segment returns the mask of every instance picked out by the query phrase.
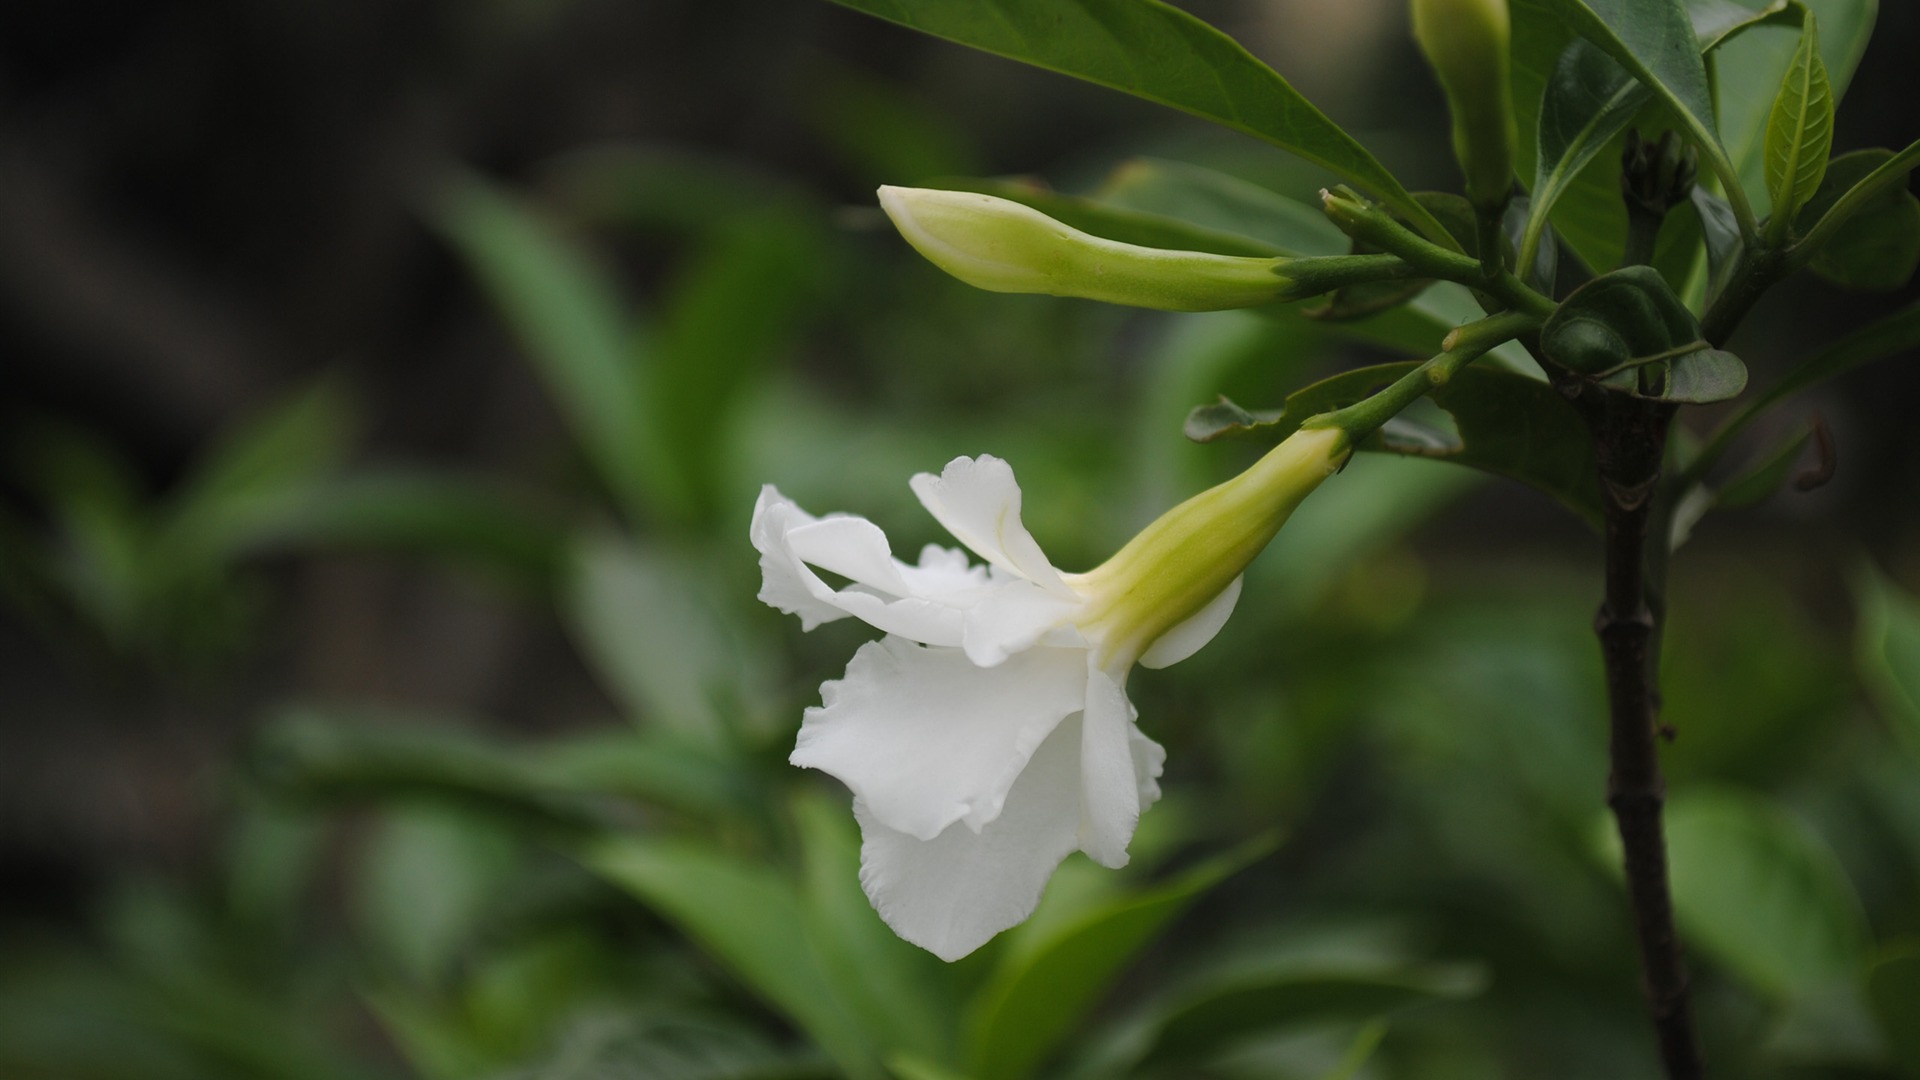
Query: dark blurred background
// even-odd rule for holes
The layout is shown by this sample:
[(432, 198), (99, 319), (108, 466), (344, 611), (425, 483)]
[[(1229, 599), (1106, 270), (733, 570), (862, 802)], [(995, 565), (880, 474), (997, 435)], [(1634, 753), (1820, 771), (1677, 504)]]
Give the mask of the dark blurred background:
[[(489, 717), (504, 732), (574, 731), (613, 711), (540, 596), (378, 552), (315, 550), (246, 559), (238, 613), (206, 650), (151, 649), (117, 640), (30, 579), (30, 550), (75, 512), (51, 491), (84, 483), (101, 457), (125, 464), (116, 484), (132, 505), (167, 498), (233, 426), (325, 375), (352, 390), (362, 418), (349, 458), (504, 478), (536, 495), (567, 476), (561, 420), (503, 321), (430, 217), (446, 179), (469, 171), (539, 198), (583, 150), (623, 145), (726, 160), (810, 199), (821, 226), (848, 237), (881, 271), (821, 273), (827, 308), (912, 261), (867, 211), (874, 185), (964, 174), (1034, 173), (1065, 189), (1083, 188), (1131, 153), (1201, 157), (1306, 192), (1323, 180), (1267, 149), (1149, 104), (943, 44), (813, 0), (231, 0), (29, 0), (0, 6), (0, 487), (9, 605), (0, 608), (0, 921), (78, 927), (105, 882), (129, 872), (188, 875), (211, 859), (222, 778), (270, 702), (338, 697)], [(1834, 642), (1851, 626), (1844, 579), (1863, 551), (1911, 585), (1920, 571), (1920, 447), (1910, 419), (1920, 365), (1911, 356), (1879, 364), (1818, 395), (1837, 441), (1839, 473), (1824, 490), (1708, 522), (1695, 543), (1702, 564), (1741, 563), (1788, 587)], [(1398, 0), (1209, 0), (1184, 5), (1238, 36), (1420, 188), (1452, 184), (1441, 102), (1409, 41)], [(1036, 414), (1033, 395), (1133, 378), (1125, 332), (1115, 354), (1067, 354), (1040, 390), (995, 374), (1027, 363), (1017, 347), (976, 328), (978, 373), (915, 374), (905, 341), (821, 321), (781, 361), (854, 410), (886, 411), (901, 400), (990, 425)], [(1593, 542), (1532, 495), (1495, 484), (1458, 502), (1420, 535), (1425, 557), (1470, 579), (1488, 560), (1588, 564)], [(1920, 5), (1888, 0), (1841, 117), (1836, 150), (1907, 144), (1920, 130), (1912, 62), (1920, 43)], [(1845, 295), (1817, 284), (1762, 307), (1735, 346), (1762, 379), (1869, 314), (1914, 297)], [(684, 239), (629, 231), (595, 235), (594, 251), (635, 302), (669, 288)], [(935, 462), (872, 462), (898, 479)]]

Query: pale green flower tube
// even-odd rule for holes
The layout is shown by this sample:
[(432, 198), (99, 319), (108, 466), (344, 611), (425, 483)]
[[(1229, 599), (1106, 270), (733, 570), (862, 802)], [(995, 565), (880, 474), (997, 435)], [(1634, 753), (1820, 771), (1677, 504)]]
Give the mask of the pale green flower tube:
[(1510, 192), (1514, 158), (1515, 130), (1509, 78), (1510, 15), (1507, 0), (1412, 0), (1413, 33), (1443, 86), (1453, 118), (1453, 146), (1465, 176), (1465, 190), (1470, 201), (1482, 209), (1503, 207)]
[(1104, 663), (1130, 664), (1171, 630), (1213, 603), (1260, 553), (1303, 500), (1342, 466), (1352, 452), (1351, 439), (1338, 427), (1323, 427), (1298, 430), (1240, 475), (1191, 498), (1156, 519), (1103, 564), (1068, 582), (1090, 601), (1079, 623), (1089, 639), (1099, 641)]
[(973, 192), (882, 186), (878, 192), (880, 204), (905, 239), (927, 259), (958, 279), (988, 291), (1065, 296), (1170, 311), (1206, 311), (1253, 307), (1300, 297), (1283, 269), (1291, 260), (1283, 257), (1259, 258), (1144, 247), (1095, 237), (1011, 200)]

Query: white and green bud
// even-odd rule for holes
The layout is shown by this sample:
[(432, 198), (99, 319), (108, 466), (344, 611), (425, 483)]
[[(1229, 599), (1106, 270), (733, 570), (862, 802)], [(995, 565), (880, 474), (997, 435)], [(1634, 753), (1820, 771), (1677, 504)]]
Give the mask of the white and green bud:
[(1077, 622), (1083, 633), (1098, 641), (1107, 660), (1131, 663), (1168, 632), (1212, 605), (1267, 545), (1302, 501), (1342, 466), (1352, 452), (1351, 438), (1338, 427), (1315, 427), (1294, 432), (1242, 474), (1185, 501), (1149, 524), (1105, 563), (1071, 580), (1073, 587), (1088, 599), (1086, 613)]
[(1514, 158), (1515, 132), (1509, 76), (1510, 17), (1507, 0), (1412, 0), (1413, 34), (1440, 79), (1452, 115), (1454, 149), (1465, 176), (1467, 197), (1477, 208), (1496, 209), (1504, 205), (1510, 192)]
[(1291, 260), (1283, 257), (1260, 258), (1152, 248), (1104, 239), (1071, 227), (1023, 204), (981, 193), (881, 186), (879, 202), (904, 238), (927, 259), (958, 279), (988, 291), (1066, 296), (1161, 310), (1205, 311), (1252, 307), (1299, 298), (1284, 269)]

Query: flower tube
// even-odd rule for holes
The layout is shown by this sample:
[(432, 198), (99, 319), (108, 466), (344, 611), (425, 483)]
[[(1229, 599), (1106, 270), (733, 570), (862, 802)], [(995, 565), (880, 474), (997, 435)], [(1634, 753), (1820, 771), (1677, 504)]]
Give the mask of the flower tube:
[[(813, 517), (768, 485), (756, 504), (751, 531), (764, 577), (759, 599), (802, 620), (803, 630), (852, 615), (887, 634), (857, 650), (843, 677), (822, 686), (822, 705), (806, 710), (791, 762), (827, 772), (848, 785), (863, 836), (861, 884), (882, 918), (902, 937), (948, 960), (959, 959), (1032, 913), (1055, 866), (1075, 849), (1107, 867), (1122, 867), (1140, 812), (1158, 799), (1164, 750), (1140, 731), (1124, 686), (1134, 664), (1161, 668), (1192, 655), (1218, 632), (1238, 600), (1241, 573), (1295, 509), (1350, 453), (1349, 437), (1335, 427), (1297, 431), (1242, 475), (1184, 502), (1148, 526), (1108, 562), (1082, 575), (1057, 571), (1021, 523), (1021, 492), (1007, 463), (991, 456), (954, 458), (941, 473), (914, 476), (911, 487), (931, 514), (986, 565), (973, 565), (963, 551), (928, 544), (914, 565), (893, 558), (884, 533), (865, 519), (844, 515)], [(820, 570), (849, 580), (845, 586), (830, 585)]]

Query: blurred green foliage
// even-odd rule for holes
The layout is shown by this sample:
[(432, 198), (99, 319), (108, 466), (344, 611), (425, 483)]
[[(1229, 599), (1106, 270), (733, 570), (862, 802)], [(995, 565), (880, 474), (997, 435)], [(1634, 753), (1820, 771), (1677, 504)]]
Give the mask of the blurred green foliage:
[[(1484, 477), (1437, 462), (1368, 454), (1319, 495), (1248, 574), (1250, 603), (1193, 663), (1135, 680), (1143, 723), (1171, 751), (1167, 801), (1147, 815), (1126, 872), (1068, 861), (1033, 920), (951, 967), (892, 936), (862, 896), (845, 791), (784, 764), (796, 722), (858, 632), (840, 624), (803, 639), (759, 604), (744, 522), (758, 484), (774, 480), (808, 507), (859, 509), (915, 541), (935, 538), (905, 488), (908, 474), (984, 449), (1013, 460), (1033, 498), (1029, 526), (1070, 565), (1091, 563), (1159, 510), (1245, 461), (1244, 447), (1176, 442), (1187, 409), (1217, 393), (1275, 401), (1339, 360), (1421, 348), (1475, 309), (1465, 289), (1436, 285), (1407, 306), (1349, 323), (1278, 313), (1145, 318), (1068, 302), (980, 296), (938, 276), (876, 230), (878, 219), (740, 163), (654, 147), (604, 147), (562, 158), (525, 189), (451, 173), (426, 215), (517, 342), (571, 440), (551, 489), (357, 461), (355, 393), (326, 378), (223, 438), (173, 491), (147, 492), (102, 436), (55, 426), (20, 436), (10, 462), (38, 499), (39, 519), (0, 517), (0, 584), (19, 611), (105, 668), (188, 666), (216, 680), (266, 616), (263, 564), (344, 550), (397, 554), (500, 582), (565, 633), (614, 714), (597, 730), (538, 738), (492, 734), (486, 718), (353, 701), (290, 702), (267, 718), (220, 789), (230, 836), (216, 864), (188, 880), (122, 880), (79, 941), (0, 924), (0, 1073), (26, 1078), (787, 1078), (1252, 1077), (1326, 1080), (1649, 1076), (1623, 903), (1606, 843), (1600, 669), (1586, 623), (1593, 583), (1557, 562), (1417, 542), (1434, 517), (1486, 507)], [(1764, 549), (1748, 560), (1713, 551), (1704, 588), (1675, 590), (1666, 659), (1677, 905), (1694, 950), (1709, 1054), (1730, 1077), (1920, 1076), (1920, 600), (1874, 569), (1858, 570), (1853, 649), (1829, 641), (1832, 619), (1781, 588)], [(1319, 217), (1229, 171), (1135, 159), (1084, 198), (1009, 181), (991, 187), (1061, 217), (1200, 244), (1230, 234), (1275, 251), (1345, 250)], [(865, 75), (838, 74), (818, 105), (825, 140), (859, 167), (917, 178), (971, 165), (966, 141)], [(1593, 208), (1585, 169), (1552, 214), (1573, 251), (1608, 266)], [(1836, 88), (1860, 56), (1846, 3), (1816, 4)], [(639, 245), (671, 265), (644, 298), (622, 283), (615, 244)], [(1380, 166), (1334, 141), (1314, 152), (1361, 177)], [(1758, 137), (1729, 148), (1741, 173), (1760, 168)], [(1747, 69), (1719, 66), (1724, 110)], [(1760, 26), (1726, 48), (1777, 45)]]

